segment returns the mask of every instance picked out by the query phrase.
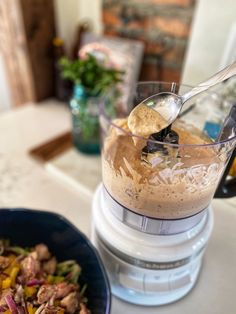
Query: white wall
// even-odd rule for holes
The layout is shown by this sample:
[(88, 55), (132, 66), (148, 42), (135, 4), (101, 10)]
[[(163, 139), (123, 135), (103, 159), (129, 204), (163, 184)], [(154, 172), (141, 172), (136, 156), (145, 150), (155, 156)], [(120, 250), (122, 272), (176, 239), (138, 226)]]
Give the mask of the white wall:
[(78, 21), (79, 1), (77, 0), (54, 0), (56, 29), (57, 35), (63, 39), (65, 43), (66, 49), (70, 49), (74, 39), (76, 26), (78, 25)]
[(102, 30), (101, 17), (101, 0), (54, 0), (55, 7), (56, 27), (58, 36), (64, 40), (65, 44), (67, 50), (71, 49), (75, 36), (76, 29), (78, 25), (81, 21), (86, 19), (91, 21), (93, 26), (94, 32), (99, 34)]
[(2, 55), (0, 52), (0, 112), (7, 110), (11, 109), (12, 103), (10, 89), (7, 78), (5, 68), (4, 60)]
[(102, 17), (101, 19), (102, 11), (102, 0), (78, 0), (79, 2), (79, 18), (82, 19), (88, 19), (92, 21), (92, 23), (94, 30), (95, 33), (100, 34), (102, 31)]
[(189, 46), (186, 55), (184, 68), (183, 69), (182, 82), (191, 85), (199, 83), (219, 70), (222, 60), (227, 40), (231, 27), (236, 20), (236, 0), (198, 0), (197, 10), (196, 8), (195, 17), (192, 26), (192, 35), (190, 38)]

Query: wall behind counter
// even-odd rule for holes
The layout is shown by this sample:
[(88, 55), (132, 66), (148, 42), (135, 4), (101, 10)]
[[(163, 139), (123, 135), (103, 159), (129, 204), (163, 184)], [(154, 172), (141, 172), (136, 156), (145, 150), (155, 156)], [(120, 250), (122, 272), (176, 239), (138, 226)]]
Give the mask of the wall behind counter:
[(210, 76), (214, 73), (220, 70), (230, 30), (234, 22), (236, 22), (236, 0), (199, 0), (196, 8), (194, 20), (192, 26), (192, 31), (185, 59), (181, 81), (186, 84), (194, 85), (202, 81)]
[(93, 30), (96, 34), (100, 34), (102, 32), (101, 13), (102, 1), (100, 0), (54, 0), (55, 15), (56, 23), (56, 28), (58, 36), (64, 40), (66, 49), (67, 49), (68, 53), (72, 47), (76, 34), (76, 30), (79, 23), (83, 20), (88, 20), (92, 22)]

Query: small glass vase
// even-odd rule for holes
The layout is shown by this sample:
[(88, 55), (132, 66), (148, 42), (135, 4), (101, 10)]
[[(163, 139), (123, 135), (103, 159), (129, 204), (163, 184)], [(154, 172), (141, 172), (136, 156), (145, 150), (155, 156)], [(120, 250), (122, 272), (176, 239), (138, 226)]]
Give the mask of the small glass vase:
[(83, 153), (90, 154), (100, 154), (99, 124), (99, 104), (101, 101), (101, 97), (97, 96), (91, 96), (85, 93), (84, 88), (80, 85), (75, 85), (74, 87), (73, 96), (70, 101), (70, 105), (72, 113), (72, 137), (73, 143), (77, 150)]

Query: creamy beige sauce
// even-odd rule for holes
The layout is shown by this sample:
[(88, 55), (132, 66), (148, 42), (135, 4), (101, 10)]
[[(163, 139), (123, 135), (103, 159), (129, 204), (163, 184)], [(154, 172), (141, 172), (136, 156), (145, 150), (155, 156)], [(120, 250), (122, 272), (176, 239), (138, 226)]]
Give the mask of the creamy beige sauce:
[[(135, 145), (130, 132), (137, 134), (138, 125), (142, 128), (142, 123), (137, 122), (133, 123), (134, 120), (135, 110), (131, 114), (134, 118), (115, 120), (114, 124), (122, 129), (112, 126), (110, 128), (104, 143), (102, 163), (103, 167), (103, 181), (109, 193), (121, 204), (138, 213), (151, 217), (169, 219), (186, 217), (195, 214), (208, 206), (213, 196), (220, 176), (224, 168), (224, 160), (220, 160), (212, 147), (180, 147), (176, 148), (166, 145), (169, 154), (163, 154), (159, 152), (150, 155), (150, 164), (147, 164), (142, 161), (142, 150), (147, 141), (142, 138), (136, 138)], [(188, 127), (183, 123), (178, 123), (173, 128), (179, 135), (179, 140), (180, 144), (205, 144), (210, 142), (209, 138), (202, 136), (200, 131), (195, 128)], [(156, 126), (139, 130), (139, 134), (147, 136), (158, 130), (160, 124), (156, 122)], [(139, 119), (144, 117), (141, 109), (137, 109)], [(145, 119), (150, 118), (147, 115)]]
[(144, 104), (141, 103), (132, 110), (128, 118), (128, 127), (131, 132), (136, 135), (140, 136), (147, 137), (151, 134), (156, 133), (168, 126), (168, 123), (160, 113)]

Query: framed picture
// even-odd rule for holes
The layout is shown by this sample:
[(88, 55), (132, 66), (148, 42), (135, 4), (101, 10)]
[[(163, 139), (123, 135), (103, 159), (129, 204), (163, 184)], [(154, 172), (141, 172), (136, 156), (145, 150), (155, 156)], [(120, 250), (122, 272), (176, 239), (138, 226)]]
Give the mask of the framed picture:
[(139, 78), (143, 57), (144, 48), (144, 44), (139, 41), (113, 37), (105, 36), (97, 36), (93, 34), (89, 33), (84, 33), (81, 40), (81, 45), (80, 54), (96, 51), (96, 58), (106, 58), (107, 56), (108, 62), (114, 67), (124, 71), (123, 81), (120, 85), (121, 92), (121, 96), (119, 99), (119, 111), (126, 112), (130, 110), (131, 102), (130, 100), (133, 94), (134, 88)]

